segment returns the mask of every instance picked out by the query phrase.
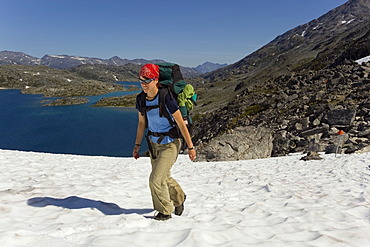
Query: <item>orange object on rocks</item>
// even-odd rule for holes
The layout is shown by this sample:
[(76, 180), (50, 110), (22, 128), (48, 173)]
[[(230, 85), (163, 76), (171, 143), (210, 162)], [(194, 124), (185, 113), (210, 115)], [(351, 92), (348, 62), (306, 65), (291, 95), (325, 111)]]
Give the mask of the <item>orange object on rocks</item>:
[(342, 130), (339, 130), (337, 133), (338, 135), (342, 135), (346, 133)]

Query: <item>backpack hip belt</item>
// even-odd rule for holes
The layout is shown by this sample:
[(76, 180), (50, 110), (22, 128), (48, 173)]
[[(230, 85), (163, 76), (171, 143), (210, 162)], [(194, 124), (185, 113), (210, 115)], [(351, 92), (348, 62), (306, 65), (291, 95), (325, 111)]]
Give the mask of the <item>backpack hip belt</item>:
[(159, 137), (159, 140), (158, 138), (157, 142), (159, 145), (165, 137), (166, 136), (168, 136), (172, 138), (179, 138), (180, 136), (177, 128), (175, 127), (166, 132), (153, 132), (149, 130), (148, 131), (147, 135), (150, 136)]

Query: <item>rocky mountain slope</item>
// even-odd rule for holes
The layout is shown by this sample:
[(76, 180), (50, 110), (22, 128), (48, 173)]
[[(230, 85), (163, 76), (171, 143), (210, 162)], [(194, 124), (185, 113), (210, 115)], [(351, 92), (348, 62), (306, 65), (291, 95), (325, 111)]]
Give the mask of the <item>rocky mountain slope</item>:
[[(339, 139), (338, 130), (346, 132), (341, 141), (339, 150), (348, 153), (370, 147), (370, 62), (360, 65), (349, 60), (342, 64), (334, 67), (315, 71), (307, 70), (292, 74), (282, 75), (274, 79), (269, 80), (264, 86), (256, 86), (244, 91), (224, 107), (214, 113), (208, 113), (197, 119), (195, 127), (195, 139), (200, 148), (198, 158), (205, 160), (220, 160), (240, 158), (247, 158), (250, 154), (249, 149), (257, 146), (265, 156), (280, 156), (290, 153), (306, 151), (325, 152), (335, 152)], [(247, 126), (257, 128), (253, 130), (244, 128), (246, 136), (257, 136), (248, 142), (239, 140), (240, 132), (234, 131)], [(267, 130), (262, 136), (255, 134), (262, 128)], [(264, 147), (271, 146), (267, 155)], [(272, 134), (272, 139), (267, 137)], [(260, 157), (258, 153), (255, 158)], [(240, 155), (244, 152), (245, 156)]]
[[(370, 55), (370, 0), (350, 0), (345, 4), (310, 22), (295, 28), (281, 35), (260, 49), (236, 63), (206, 75), (203, 83), (197, 84), (201, 95), (195, 123), (194, 133), (202, 159), (234, 159), (251, 146), (265, 146), (271, 143), (261, 143), (261, 135), (243, 146), (239, 139), (227, 137), (240, 132), (240, 128), (251, 126), (268, 129), (273, 138), (264, 138), (272, 142), (271, 155), (276, 156), (297, 151), (308, 150), (312, 145), (316, 151), (331, 150), (337, 138), (336, 131), (340, 129), (347, 133), (346, 142), (342, 145), (347, 153), (370, 145), (369, 132), (362, 132), (370, 129), (369, 86), (369, 64), (359, 65), (351, 61)], [(341, 115), (349, 121), (342, 124), (331, 117), (334, 115), (339, 119)], [(220, 137), (236, 141), (221, 142)]]
[(141, 65), (135, 64), (129, 64), (117, 66), (107, 65), (82, 65), (74, 67), (67, 70), (78, 75), (85, 78), (90, 79), (96, 80), (104, 82), (125, 81), (138, 81), (138, 75)]
[(328, 67), (332, 65), (338, 64), (346, 58), (354, 60), (364, 57), (370, 54), (370, 32), (369, 28), (370, 24), (370, 0), (352, 0), (330, 11), (326, 14), (316, 19), (292, 29), (277, 37), (272, 41), (258, 50), (239, 61), (222, 69), (210, 73), (205, 77), (208, 82), (222, 82), (226, 84), (226, 87), (232, 87), (231, 92), (235, 89), (239, 91), (246, 88), (252, 84), (262, 83), (270, 77), (301, 70), (303, 68), (319, 69)]

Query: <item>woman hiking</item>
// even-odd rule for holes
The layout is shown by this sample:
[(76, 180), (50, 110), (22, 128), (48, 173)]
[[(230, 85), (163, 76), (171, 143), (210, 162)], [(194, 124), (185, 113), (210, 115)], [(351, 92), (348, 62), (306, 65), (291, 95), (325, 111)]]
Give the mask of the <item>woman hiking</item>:
[[(169, 133), (173, 133), (174, 127), (166, 117), (160, 116), (159, 97), (159, 66), (154, 64), (145, 64), (141, 69), (139, 74), (141, 85), (143, 92), (136, 98), (136, 108), (139, 110), (137, 132), (133, 154), (134, 159), (139, 158), (139, 151), (141, 142), (146, 128), (148, 128), (147, 138), (150, 151), (152, 170), (149, 179), (149, 185), (154, 209), (159, 213), (153, 218), (156, 220), (169, 220), (173, 211), (177, 215), (182, 215), (184, 208), (184, 203), (186, 196), (180, 185), (171, 177), (170, 170), (177, 159), (181, 144), (181, 140), (175, 136)], [(196, 157), (196, 153), (188, 130), (184, 122), (176, 100), (167, 93), (165, 99), (166, 110), (171, 114), (168, 114), (176, 123), (188, 147), (188, 154), (190, 160), (194, 161)], [(145, 114), (141, 113), (144, 106)], [(143, 100), (142, 94), (145, 94), (145, 99)]]

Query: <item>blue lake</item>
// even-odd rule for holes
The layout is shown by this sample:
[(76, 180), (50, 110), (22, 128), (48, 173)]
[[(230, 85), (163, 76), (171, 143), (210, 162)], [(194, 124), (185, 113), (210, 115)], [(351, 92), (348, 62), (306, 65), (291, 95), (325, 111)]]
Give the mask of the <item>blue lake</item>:
[[(0, 90), (0, 149), (5, 149), (42, 152), (87, 155), (91, 155), (125, 157), (131, 157), (136, 134), (137, 114), (137, 110), (132, 108), (96, 107), (90, 106), (103, 97), (125, 95), (133, 92), (117, 92), (105, 95), (88, 97), (90, 102), (82, 105), (66, 106), (42, 107), (40, 101), (46, 99), (41, 95), (26, 95), (20, 94), (20, 90)], [(146, 150), (145, 140), (143, 140), (142, 152)]]

